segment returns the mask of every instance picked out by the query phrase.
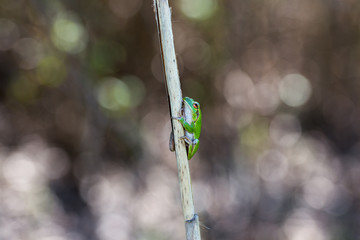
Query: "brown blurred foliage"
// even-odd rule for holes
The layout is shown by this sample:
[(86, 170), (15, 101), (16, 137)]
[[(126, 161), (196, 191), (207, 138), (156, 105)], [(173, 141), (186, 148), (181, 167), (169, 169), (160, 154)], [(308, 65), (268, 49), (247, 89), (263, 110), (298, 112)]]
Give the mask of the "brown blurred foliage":
[[(169, 2), (173, 9), (173, 27), (183, 93), (199, 101), (203, 112), (203, 125), (199, 151), (190, 163), (193, 181), (195, 205), (203, 225), (203, 239), (319, 239), (359, 239), (360, 123), (360, 2), (355, 0), (334, 1), (284, 0), (262, 1), (179, 0)], [(168, 107), (159, 53), (157, 32), (151, 1), (101, 0), (78, 1), (0, 0), (0, 17), (0, 239), (102, 239), (184, 239), (184, 228), (179, 195), (175, 157), (168, 149), (170, 126)]]

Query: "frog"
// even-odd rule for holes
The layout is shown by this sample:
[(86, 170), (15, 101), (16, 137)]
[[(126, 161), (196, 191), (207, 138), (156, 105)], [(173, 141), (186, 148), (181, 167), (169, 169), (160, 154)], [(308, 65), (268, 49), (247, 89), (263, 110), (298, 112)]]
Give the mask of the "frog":
[[(185, 135), (179, 138), (184, 140), (186, 144), (187, 148), (187, 157), (189, 161), (194, 155), (197, 151), (199, 147), (199, 139), (201, 131), (202, 120), (202, 116), (200, 106), (198, 102), (189, 97), (183, 97), (183, 105), (180, 117), (172, 117), (172, 119), (178, 120), (183, 126), (185, 131)], [(175, 150), (173, 131), (170, 136), (169, 147), (171, 152)]]

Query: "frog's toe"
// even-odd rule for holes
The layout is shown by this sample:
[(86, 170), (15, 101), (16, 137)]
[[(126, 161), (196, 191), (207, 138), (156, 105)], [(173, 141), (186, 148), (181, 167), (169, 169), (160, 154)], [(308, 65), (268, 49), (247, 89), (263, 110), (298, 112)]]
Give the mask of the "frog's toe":
[(186, 136), (183, 136), (179, 138), (182, 139), (188, 144), (191, 145), (192, 141)]

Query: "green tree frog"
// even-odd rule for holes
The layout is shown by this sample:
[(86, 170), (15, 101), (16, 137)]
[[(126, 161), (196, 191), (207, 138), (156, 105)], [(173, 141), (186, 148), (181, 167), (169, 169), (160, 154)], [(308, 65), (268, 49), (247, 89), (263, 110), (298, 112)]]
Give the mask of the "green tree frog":
[[(183, 98), (183, 106), (182, 110), (181, 117), (171, 117), (177, 120), (181, 123), (185, 130), (185, 136), (180, 137), (185, 141), (186, 145), (187, 143), (187, 147), (188, 161), (192, 158), (197, 151), (199, 146), (199, 139), (201, 131), (202, 117), (199, 103), (188, 97)], [(171, 133), (169, 146), (171, 151), (175, 150), (174, 140), (173, 137), (173, 133)]]

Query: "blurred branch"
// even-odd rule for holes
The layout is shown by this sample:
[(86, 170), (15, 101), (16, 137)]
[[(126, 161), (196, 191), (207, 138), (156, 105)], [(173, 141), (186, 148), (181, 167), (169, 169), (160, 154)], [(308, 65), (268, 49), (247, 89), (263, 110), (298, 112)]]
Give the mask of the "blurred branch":
[[(165, 82), (169, 96), (170, 108), (171, 116), (177, 116), (181, 112), (182, 100), (182, 95), (178, 71), (175, 52), (171, 20), (171, 12), (167, 0), (154, 0), (154, 6), (155, 16), (157, 23), (160, 42), (160, 46), (165, 76)], [(183, 211), (185, 222), (187, 240), (200, 240), (199, 220), (197, 215), (195, 213), (192, 193), (190, 173), (186, 150), (184, 141), (179, 138), (184, 135), (184, 131), (180, 122), (172, 120), (173, 131), (174, 135), (175, 147), (181, 196)]]

